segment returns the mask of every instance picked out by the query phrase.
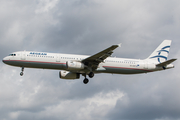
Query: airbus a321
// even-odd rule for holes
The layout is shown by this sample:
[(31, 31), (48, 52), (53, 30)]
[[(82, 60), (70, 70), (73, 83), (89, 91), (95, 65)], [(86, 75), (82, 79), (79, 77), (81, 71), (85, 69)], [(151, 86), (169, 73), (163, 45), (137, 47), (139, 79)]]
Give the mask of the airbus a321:
[(63, 79), (79, 79), (81, 75), (85, 77), (83, 81), (86, 85), (89, 81), (87, 77), (88, 76), (89, 78), (93, 78), (95, 73), (102, 73), (123, 74), (134, 74), (145, 73), (164, 70), (167, 69), (174, 68), (174, 64), (170, 64), (176, 60), (177, 59), (173, 59), (167, 60), (167, 58), (169, 53), (171, 42), (171, 40), (164, 40), (151, 55), (147, 58), (142, 60), (136, 59), (116, 58), (111, 56), (114, 50), (122, 44), (114, 45), (112, 45), (112, 46), (98, 53), (91, 56), (82, 55), (68, 54), (51, 53), (45, 52), (25, 51), (21, 51), (10, 53), (7, 57), (3, 58), (3, 62), (6, 64), (13, 66), (21, 67), (22, 68), (20, 74), (22, 77), (23, 75), (24, 68), (31, 68), (52, 69), (61, 70), (59, 73), (59, 77)]

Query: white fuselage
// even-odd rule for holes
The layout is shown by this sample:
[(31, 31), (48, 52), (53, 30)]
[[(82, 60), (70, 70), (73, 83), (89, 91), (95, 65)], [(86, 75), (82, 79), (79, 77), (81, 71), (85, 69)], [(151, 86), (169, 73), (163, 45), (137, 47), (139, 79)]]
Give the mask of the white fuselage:
[[(50, 69), (64, 70), (68, 70), (67, 65), (67, 61), (81, 61), (89, 56), (82, 55), (66, 54), (50, 53), (44, 52), (24, 51), (18, 51), (20, 52), (15, 52), (11, 54), (3, 59), (3, 62), (9, 65), (21, 67), (35, 68)], [(160, 70), (164, 70), (163, 69), (162, 67), (158, 67), (156, 66), (157, 62), (152, 60), (146, 60), (148, 59), (143, 60), (133, 59), (117, 58), (113, 57), (109, 57), (99, 64), (97, 69), (92, 72), (97, 73), (106, 73), (125, 74), (134, 74), (151, 72)], [(78, 69), (80, 70), (75, 69), (74, 70), (70, 70), (68, 71), (73, 71), (77, 73), (86, 73), (90, 71), (87, 69)], [(169, 64), (166, 68), (166, 69), (175, 67), (171, 64)]]

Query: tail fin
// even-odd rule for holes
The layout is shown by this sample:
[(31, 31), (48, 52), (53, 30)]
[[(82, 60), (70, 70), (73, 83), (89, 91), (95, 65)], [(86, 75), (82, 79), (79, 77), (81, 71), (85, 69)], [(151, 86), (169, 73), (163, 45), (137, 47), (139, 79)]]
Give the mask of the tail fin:
[(156, 61), (160, 63), (161, 63), (167, 60), (168, 55), (169, 53), (171, 42), (171, 40), (164, 40), (156, 49), (147, 59), (151, 59)]

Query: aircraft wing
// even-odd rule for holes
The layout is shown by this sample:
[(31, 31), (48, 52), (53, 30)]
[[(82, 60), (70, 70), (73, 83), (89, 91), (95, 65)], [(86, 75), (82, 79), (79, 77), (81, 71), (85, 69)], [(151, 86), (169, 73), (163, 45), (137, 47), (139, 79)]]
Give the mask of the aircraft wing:
[(169, 60), (168, 60), (159, 64), (158, 64), (155, 66), (162, 67), (170, 64), (176, 60), (178, 59), (171, 59)]
[(113, 52), (113, 50), (122, 45), (120, 44), (116, 45), (113, 45), (110, 47), (98, 53), (87, 58), (82, 60), (83, 63), (89, 67), (94, 67), (94, 69), (96, 69), (99, 63), (104, 61), (107, 57), (111, 56), (111, 55)]

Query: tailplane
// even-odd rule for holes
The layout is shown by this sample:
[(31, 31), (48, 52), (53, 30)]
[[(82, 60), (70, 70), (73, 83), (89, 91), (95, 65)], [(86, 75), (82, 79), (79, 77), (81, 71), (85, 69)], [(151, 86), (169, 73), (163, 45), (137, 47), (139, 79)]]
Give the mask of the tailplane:
[(172, 59), (168, 60), (164, 62), (160, 63), (155, 66), (159, 67), (163, 67), (168, 65), (177, 60), (178, 59)]
[(164, 40), (156, 49), (147, 59), (151, 59), (160, 63), (167, 61), (167, 58), (169, 53), (171, 42), (171, 40)]

